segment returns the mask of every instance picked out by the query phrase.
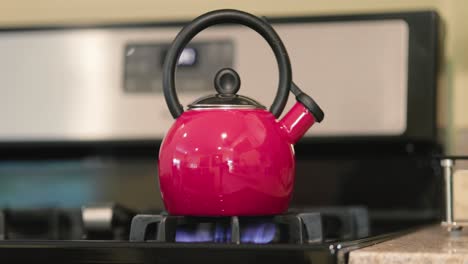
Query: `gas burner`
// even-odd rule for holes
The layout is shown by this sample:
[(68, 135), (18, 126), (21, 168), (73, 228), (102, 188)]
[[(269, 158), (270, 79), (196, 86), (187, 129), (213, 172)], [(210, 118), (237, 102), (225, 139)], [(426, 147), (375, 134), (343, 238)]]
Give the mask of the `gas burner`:
[(358, 239), (368, 236), (370, 232), (367, 209), (356, 207), (347, 207), (345, 208), (321, 208), (316, 210), (292, 211), (283, 215), (265, 216), (203, 217), (179, 216), (173, 216), (164, 214), (156, 215), (138, 215), (133, 218), (130, 233), (130, 241), (141, 242), (198, 243), (261, 244), (311, 244), (336, 241), (342, 239)]
[(130, 210), (115, 204), (105, 204), (107, 205), (86, 206), (79, 209), (46, 208), (24, 209), (6, 209), (0, 210), (0, 240), (102, 240), (127, 240), (129, 232), (129, 224), (132, 218), (135, 214)]

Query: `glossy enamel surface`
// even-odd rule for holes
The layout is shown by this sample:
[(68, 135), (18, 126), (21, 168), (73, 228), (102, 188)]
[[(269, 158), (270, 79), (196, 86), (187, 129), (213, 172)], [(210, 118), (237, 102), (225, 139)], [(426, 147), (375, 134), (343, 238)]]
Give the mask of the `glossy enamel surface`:
[(183, 113), (170, 129), (161, 146), (159, 161), (159, 179), (162, 197), (166, 208), (170, 214), (179, 215), (216, 216), (243, 215), (269, 215), (282, 213), (287, 210), (293, 189), (295, 168), (293, 145), (285, 125), (277, 121), (269, 111), (258, 109), (207, 109), (205, 110), (190, 110)]

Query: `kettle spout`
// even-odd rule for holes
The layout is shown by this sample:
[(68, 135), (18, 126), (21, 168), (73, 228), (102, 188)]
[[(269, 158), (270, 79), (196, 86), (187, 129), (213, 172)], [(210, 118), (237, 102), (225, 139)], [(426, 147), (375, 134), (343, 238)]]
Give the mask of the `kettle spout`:
[(300, 102), (296, 102), (294, 106), (290, 110), (280, 121), (279, 123), (281, 127), (286, 133), (288, 137), (291, 144), (295, 144), (296, 142), (300, 140), (307, 131), (315, 122), (314, 116), (310, 113), (308, 109), (303, 106)]
[(296, 142), (300, 140), (310, 127), (316, 122), (320, 122), (323, 120), (324, 116), (323, 112), (313, 99), (307, 95), (301, 92), (298, 96), (296, 96), (297, 101), (287, 114), (279, 121), (281, 127), (286, 133), (288, 137), (291, 144), (295, 144)]

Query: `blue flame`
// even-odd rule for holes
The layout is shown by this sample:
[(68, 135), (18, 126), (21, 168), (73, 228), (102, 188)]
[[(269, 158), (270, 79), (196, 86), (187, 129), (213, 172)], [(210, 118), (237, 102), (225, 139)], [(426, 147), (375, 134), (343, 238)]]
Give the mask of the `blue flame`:
[(229, 241), (228, 239), (227, 241), (227, 234), (229, 234), (231, 233), (226, 231), (224, 227), (220, 225), (216, 225), (215, 227), (214, 236), (214, 242), (217, 243), (221, 243)]
[[(231, 240), (231, 228), (218, 224), (213, 225), (208, 223), (203, 223), (196, 226), (188, 227), (178, 227), (176, 231), (175, 242), (204, 242), (225, 243), (229, 243)], [(241, 229), (241, 243), (247, 243), (264, 244), (273, 242), (276, 232), (276, 227), (274, 223), (268, 222), (260, 222), (258, 223), (250, 223)]]
[(213, 241), (213, 235), (211, 231), (209, 226), (205, 224), (201, 224), (195, 228), (178, 228), (176, 231), (175, 241), (178, 242), (209, 242)]
[(272, 242), (275, 236), (276, 231), (276, 227), (275, 224), (270, 222), (265, 222), (267, 223), (259, 223), (253, 224), (246, 226), (246, 227), (241, 234), (241, 242), (243, 243), (247, 243), (264, 244)]

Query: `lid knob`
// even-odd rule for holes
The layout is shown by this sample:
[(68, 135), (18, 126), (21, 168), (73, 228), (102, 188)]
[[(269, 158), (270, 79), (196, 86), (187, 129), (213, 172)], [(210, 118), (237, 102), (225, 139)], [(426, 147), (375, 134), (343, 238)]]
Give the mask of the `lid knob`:
[(218, 93), (222, 95), (234, 95), (239, 91), (241, 82), (238, 73), (234, 70), (230, 68), (223, 68), (217, 72), (215, 76), (214, 81), (215, 88)]

